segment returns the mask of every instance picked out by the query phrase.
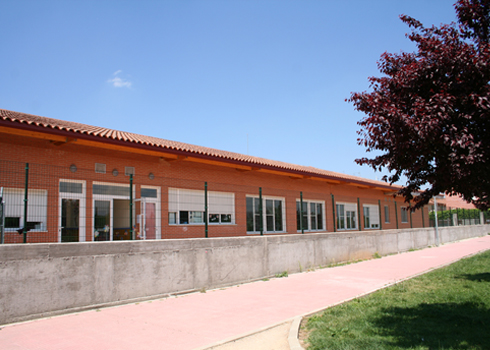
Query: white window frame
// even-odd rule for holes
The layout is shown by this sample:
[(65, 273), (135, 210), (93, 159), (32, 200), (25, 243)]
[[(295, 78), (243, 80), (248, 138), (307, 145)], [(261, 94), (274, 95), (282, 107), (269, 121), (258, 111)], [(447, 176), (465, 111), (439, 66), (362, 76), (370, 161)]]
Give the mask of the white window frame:
[[(266, 196), (262, 196), (262, 223), (263, 233), (268, 234), (279, 233), (283, 233), (287, 232), (286, 225), (286, 203), (284, 197)], [(281, 201), (281, 219), (282, 230), (275, 230), (275, 207), (273, 204), (274, 215), (273, 213), (274, 221), (274, 231), (267, 231), (267, 217), (266, 206), (267, 200), (277, 201)], [(253, 195), (246, 195), (246, 199), (253, 199), (253, 227), (256, 228), (256, 221), (255, 217), (261, 213), (255, 211), (259, 209), (255, 207), (255, 199), (259, 199), (259, 196)], [(259, 231), (249, 231), (247, 226), (247, 234), (256, 234), (261, 232)], [(246, 210), (246, 217), (248, 217), (248, 213)], [(248, 227), (248, 221), (247, 224)]]
[[(358, 223), (357, 214), (358, 216), (357, 207), (357, 203), (340, 202), (336, 202), (336, 212), (337, 230), (341, 231), (348, 230), (358, 230)], [(354, 223), (354, 227), (348, 227), (352, 222)], [(353, 214), (353, 221), (352, 220), (352, 212)], [(343, 223), (343, 225), (339, 224)], [(343, 219), (343, 221), (340, 220)]]
[(59, 198), (58, 203), (59, 203), (58, 210), (58, 218), (59, 216), (58, 225), (58, 242), (61, 242), (61, 236), (62, 222), (61, 224), (62, 216), (62, 199), (77, 199), (80, 201), (79, 216), (79, 242), (86, 242), (86, 229), (85, 225), (86, 221), (86, 182), (82, 180), (60, 179), (59, 183), (65, 182), (78, 183), (82, 184), (82, 193), (61, 192), (58, 187), (59, 194)]
[[(94, 232), (92, 236), (92, 240), (95, 241), (95, 231), (94, 229), (95, 225), (95, 201), (110, 201), (110, 208), (109, 206), (110, 213), (110, 237), (109, 241), (114, 241), (114, 199), (129, 200), (130, 198), (129, 194), (126, 196), (110, 194), (94, 194), (93, 189), (94, 185), (103, 185), (119, 187), (124, 188), (129, 188), (128, 184), (121, 183), (117, 183), (103, 182), (94, 181), (92, 184), (92, 210), (91, 217), (92, 219), (91, 228)], [(133, 206), (133, 212), (129, 214), (132, 215), (134, 224), (135, 220), (135, 206)], [(135, 198), (135, 186), (133, 186), (133, 198)]]
[[(306, 204), (307, 209), (305, 214), (304, 210), (302, 215), (307, 217), (307, 227), (303, 227), (303, 230), (307, 232), (325, 232), (326, 230), (325, 204), (325, 201), (315, 200), (303, 199), (303, 204)], [(313, 229), (311, 227), (312, 214), (311, 213), (311, 204), (317, 205), (320, 204), (321, 206), (321, 210), (322, 220), (321, 218), (322, 227), (321, 229), (317, 228)], [(297, 217), (297, 227), (298, 225), (298, 216), (300, 213), (298, 209), (302, 199), (296, 199)], [(297, 228), (297, 232), (301, 232), (301, 228)], [(317, 218), (318, 214), (313, 217)]]
[[(28, 189), (27, 218), (27, 222), (39, 222), (41, 223), (38, 228), (29, 229), (29, 232), (47, 232), (47, 213), (48, 191), (44, 189)], [(24, 201), (25, 189), (21, 188), (3, 188), (3, 197), (5, 218), (10, 217), (19, 218), (19, 227), (13, 228), (4, 228), (5, 232), (14, 232), (24, 228)]]
[(364, 227), (366, 229), (379, 229), (380, 227), (379, 207), (378, 205), (370, 204), (363, 204)]
[[(208, 209), (208, 218), (204, 217), (205, 211), (205, 202), (204, 200), (205, 194), (204, 190), (198, 190), (178, 188), (169, 188), (168, 191), (169, 198), (168, 211), (169, 225), (204, 225), (206, 219), (209, 225), (235, 225), (235, 194), (231, 192), (215, 191), (207, 191)], [(181, 212), (188, 212), (188, 223), (181, 223)], [(210, 221), (210, 215), (219, 215), (219, 221)], [(232, 217), (229, 222), (222, 219), (226, 216)], [(191, 198), (190, 202), (185, 202), (185, 198)]]

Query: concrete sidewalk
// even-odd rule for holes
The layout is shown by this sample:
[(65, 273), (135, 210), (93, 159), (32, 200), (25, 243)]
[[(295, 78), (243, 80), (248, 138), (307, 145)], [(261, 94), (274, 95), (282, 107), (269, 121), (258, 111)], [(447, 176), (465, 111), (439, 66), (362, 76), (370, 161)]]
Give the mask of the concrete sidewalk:
[(373, 291), (393, 283), (451, 263), (469, 255), (490, 249), (490, 235), (437, 247), (400, 254), (343, 266), (318, 270), (265, 281), (260, 281), (227, 288), (108, 308), (3, 326), (0, 332), (0, 349), (16, 350), (115, 349), (119, 350), (132, 349), (203, 349), (290, 321), (297, 316), (311, 313), (341, 302)]

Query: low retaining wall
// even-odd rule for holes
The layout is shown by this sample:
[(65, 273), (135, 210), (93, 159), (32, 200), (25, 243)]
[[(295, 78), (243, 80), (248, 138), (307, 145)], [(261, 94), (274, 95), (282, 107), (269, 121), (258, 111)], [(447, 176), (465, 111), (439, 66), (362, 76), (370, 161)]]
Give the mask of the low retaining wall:
[[(96, 242), (52, 244), (20, 244), (0, 246), (0, 324), (8, 323), (80, 310), (166, 296), (173, 293), (212, 288), (265, 278), (286, 271), (293, 274), (313, 267), (330, 265), (334, 263), (371, 258), (374, 254), (385, 255), (436, 245), (435, 229), (420, 229), (287, 235), (147, 241)], [(441, 244), (484, 235), (490, 232), (490, 226), (479, 225), (439, 228)]]

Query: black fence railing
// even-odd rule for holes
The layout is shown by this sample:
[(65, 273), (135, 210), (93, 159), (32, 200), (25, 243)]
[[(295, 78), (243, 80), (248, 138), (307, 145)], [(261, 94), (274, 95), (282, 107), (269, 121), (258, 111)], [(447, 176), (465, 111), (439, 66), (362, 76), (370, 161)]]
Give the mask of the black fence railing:
[[(333, 193), (324, 186), (303, 185), (299, 182), (294, 182), (294, 188), (283, 188), (273, 182), (251, 176), (237, 185), (236, 180), (217, 177), (202, 180), (180, 177), (172, 177), (149, 173), (140, 173), (131, 167), (110, 170), (98, 163), (93, 169), (24, 163), (0, 160), (0, 227), (1, 243), (74, 242), (165, 239), (176, 238), (218, 237), (291, 233), (339, 232), (357, 230), (374, 230), (434, 226), (434, 213), (429, 213), (427, 209), (411, 212), (403, 200), (380, 194), (377, 198), (367, 197), (364, 191)], [(476, 211), (452, 209), (438, 213), (439, 226), (449, 226), (485, 223), (490, 222), (490, 214)]]

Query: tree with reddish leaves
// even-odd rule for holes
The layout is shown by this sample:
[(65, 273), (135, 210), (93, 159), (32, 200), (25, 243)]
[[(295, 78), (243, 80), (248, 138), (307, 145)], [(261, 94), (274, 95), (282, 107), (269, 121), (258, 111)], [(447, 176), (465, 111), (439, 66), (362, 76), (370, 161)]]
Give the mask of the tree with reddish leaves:
[(356, 110), (364, 112), (366, 116), (358, 122), (360, 126), (358, 144), (364, 146), (368, 152), (377, 151), (381, 153), (373, 158), (356, 159), (357, 164), (370, 166), (376, 170), (387, 169), (390, 175), (383, 178), (393, 184), (405, 176), (407, 181), (399, 193), (416, 209), (428, 203), (431, 198), (439, 193), (460, 194), (466, 201), (471, 202), (481, 209), (488, 209), (490, 205), (490, 15), (490, 0), (458, 0), (455, 5), (458, 22), (429, 28), (425, 27), (418, 21), (406, 15), (399, 16), (412, 30), (407, 36), (417, 47), (416, 52), (395, 54), (384, 53), (377, 65), (383, 77), (369, 77), (371, 92), (353, 93), (347, 101), (353, 103)]

